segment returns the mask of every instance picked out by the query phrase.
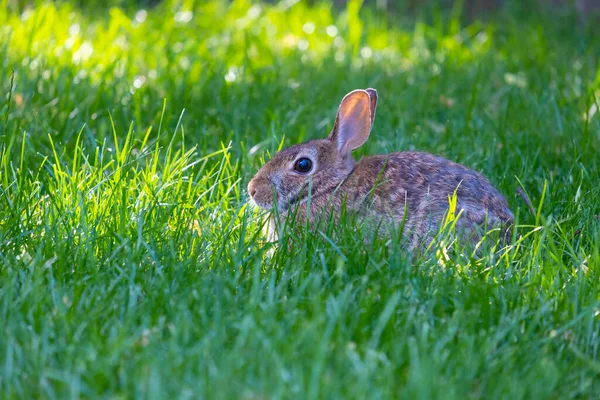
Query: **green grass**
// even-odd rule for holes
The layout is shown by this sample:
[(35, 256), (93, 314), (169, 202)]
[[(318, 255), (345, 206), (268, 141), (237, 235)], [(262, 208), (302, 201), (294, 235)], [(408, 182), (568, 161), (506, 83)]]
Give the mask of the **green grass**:
[[(0, 397), (5, 398), (457, 398), (594, 398), (600, 391), (600, 112), (600, 37), (591, 22), (581, 24), (573, 13), (534, 13), (515, 2), (486, 22), (461, 19), (459, 9), (447, 11), (432, 5), (417, 14), (390, 15), (352, 3), (346, 10), (319, 2), (312, 7), (290, 1), (252, 6), (249, 1), (168, 2), (144, 13), (131, 4), (108, 10), (40, 2), (23, 12), (9, 0), (0, 0), (0, 252)], [(290, 247), (267, 244), (261, 232), (263, 216), (247, 206), (246, 182), (279, 147), (327, 135), (341, 97), (350, 90), (370, 86), (379, 89), (380, 101), (372, 137), (356, 156), (414, 148), (439, 154), (483, 172), (506, 196), (516, 216), (522, 238), (509, 248), (477, 257), (450, 252), (415, 260), (380, 238), (367, 246), (349, 223), (323, 232), (309, 232)], [(515, 192), (521, 181), (538, 214), (533, 217)]]

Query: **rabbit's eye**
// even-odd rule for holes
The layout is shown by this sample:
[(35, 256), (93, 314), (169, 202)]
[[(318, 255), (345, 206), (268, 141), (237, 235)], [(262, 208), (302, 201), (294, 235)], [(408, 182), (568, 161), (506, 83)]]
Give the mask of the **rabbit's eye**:
[(312, 162), (310, 159), (306, 158), (299, 158), (295, 163), (294, 168), (297, 172), (304, 173), (308, 173), (312, 168)]

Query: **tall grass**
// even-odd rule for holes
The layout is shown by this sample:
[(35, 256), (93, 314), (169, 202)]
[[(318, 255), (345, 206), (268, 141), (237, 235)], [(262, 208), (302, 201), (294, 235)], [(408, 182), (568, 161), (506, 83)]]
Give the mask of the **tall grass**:
[[(598, 39), (593, 26), (573, 26), (569, 16), (521, 14), (517, 3), (488, 21), (463, 21), (457, 8), (451, 14), (432, 6), (416, 17), (388, 15), (353, 2), (345, 9), (289, 1), (259, 5), (247, 1), (167, 2), (143, 11), (133, 3), (107, 9), (41, 2), (17, 12), (4, 0), (0, 9), (1, 88), (0, 141), (0, 391), (5, 398), (123, 397), (327, 398), (593, 398), (598, 391), (599, 358), (600, 169)], [(365, 245), (363, 229), (350, 221), (314, 232), (284, 229), (280, 243), (268, 243), (262, 231), (265, 216), (248, 206), (245, 185), (260, 165), (282, 146), (327, 135), (341, 96), (353, 88), (378, 87), (381, 100), (372, 137), (356, 156), (415, 148), (440, 154), (483, 172), (507, 197), (517, 218), (519, 238), (508, 248), (488, 249), (477, 257), (440, 245), (431, 255), (415, 259), (381, 237)], [(536, 209), (533, 216), (515, 193), (519, 186), (527, 191)]]

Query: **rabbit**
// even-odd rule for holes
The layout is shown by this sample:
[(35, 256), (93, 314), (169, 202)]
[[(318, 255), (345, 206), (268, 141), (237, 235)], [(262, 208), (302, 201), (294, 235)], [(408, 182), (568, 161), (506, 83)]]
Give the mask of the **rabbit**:
[(367, 141), (373, 125), (377, 102), (377, 90), (369, 88), (355, 90), (347, 94), (340, 103), (332, 131), (327, 138), (313, 140), (281, 150), (258, 171), (248, 184), (248, 193), (253, 203), (260, 208), (277, 212), (271, 214), (271, 239), (277, 239), (273, 228), (275, 215), (282, 219), (293, 213), (298, 224), (326, 215), (338, 217), (342, 208), (376, 224), (403, 226), (403, 235), (410, 250), (427, 247), (438, 232), (449, 209), (449, 197), (456, 193), (456, 214), (460, 213), (456, 226), (473, 245), (480, 240), (486, 228), (501, 228), (504, 243), (508, 241), (513, 215), (505, 199), (483, 175), (442, 157), (423, 152), (409, 151), (363, 157), (356, 163), (351, 153)]

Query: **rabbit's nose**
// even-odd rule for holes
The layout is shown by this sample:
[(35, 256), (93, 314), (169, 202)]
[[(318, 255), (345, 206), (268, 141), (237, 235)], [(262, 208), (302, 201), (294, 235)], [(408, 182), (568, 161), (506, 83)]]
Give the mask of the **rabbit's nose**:
[(252, 198), (253, 197), (254, 197), (256, 193), (256, 189), (254, 183), (254, 181), (250, 181), (248, 185), (248, 192)]

